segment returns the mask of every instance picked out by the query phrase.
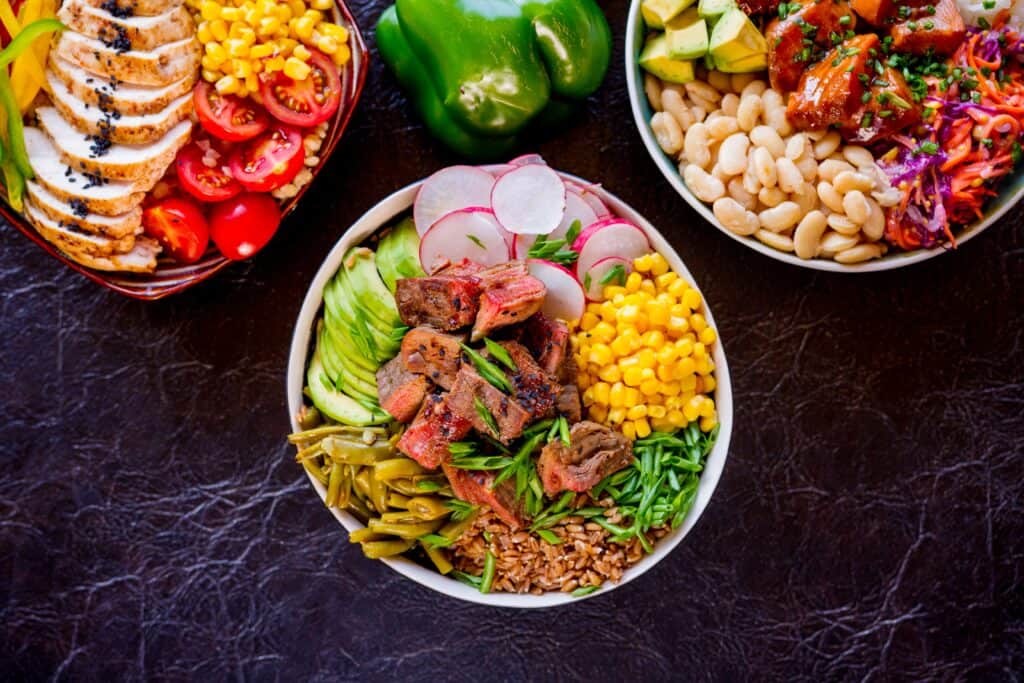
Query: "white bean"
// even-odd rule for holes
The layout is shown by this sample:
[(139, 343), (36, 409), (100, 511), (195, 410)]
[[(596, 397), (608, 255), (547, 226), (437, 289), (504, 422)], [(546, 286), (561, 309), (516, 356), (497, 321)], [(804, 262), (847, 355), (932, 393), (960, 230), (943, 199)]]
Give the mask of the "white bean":
[(884, 235), (885, 225), (885, 216), (883, 211), (879, 205), (873, 200), (868, 200), (870, 211), (868, 218), (864, 223), (862, 227), (863, 233), (867, 239), (873, 242), (878, 241)]
[(778, 205), (760, 212), (759, 217), (763, 228), (776, 232), (782, 232), (787, 230), (795, 225), (800, 221), (802, 214), (799, 205), (791, 201), (784, 201)]
[(775, 130), (780, 136), (788, 136), (794, 131), (787, 117), (785, 107), (779, 107), (765, 108), (762, 118), (766, 124)]
[(649, 103), (652, 109), (658, 112), (662, 111), (663, 107), (661, 99), (662, 95), (662, 89), (661, 80), (648, 73), (644, 73), (644, 90)]
[(709, 120), (705, 122), (709, 136), (714, 140), (724, 140), (731, 135), (739, 130), (739, 126), (736, 119), (731, 116), (723, 115), (716, 118), (712, 121)]
[(749, 94), (761, 95), (766, 91), (768, 86), (766, 82), (758, 79), (750, 82), (744, 86), (740, 93), (741, 98)]
[(672, 115), (664, 112), (658, 112), (651, 118), (651, 128), (661, 149), (667, 154), (674, 157), (683, 148), (684, 135), (680, 125)]
[(826, 216), (820, 211), (815, 210), (807, 213), (797, 226), (793, 234), (794, 250), (797, 256), (803, 259), (810, 259), (817, 255), (820, 240), (827, 226)]
[(769, 208), (775, 207), (787, 200), (788, 196), (777, 187), (762, 187), (758, 194), (759, 201), (765, 206)]
[(842, 197), (828, 181), (822, 181), (817, 184), (817, 193), (823, 204), (833, 212), (842, 213), (843, 209)]
[(860, 230), (860, 226), (848, 217), (840, 213), (832, 213), (827, 216), (828, 225), (837, 232), (844, 235), (854, 235), (858, 234)]
[(731, 74), (730, 81), (731, 90), (737, 93), (741, 93), (749, 84), (755, 81), (756, 75), (752, 73), (745, 73), (741, 74)]
[(684, 181), (697, 198), (706, 203), (712, 203), (725, 195), (725, 186), (720, 179), (710, 174), (700, 167), (691, 163), (684, 170)]
[(767, 148), (774, 158), (778, 158), (784, 155), (785, 151), (785, 144), (781, 136), (772, 127), (765, 125), (759, 125), (752, 129), (750, 133), (750, 138), (753, 143), (758, 146)]
[(775, 161), (776, 167), (778, 185), (784, 191), (788, 193), (795, 193), (805, 182), (802, 174), (792, 160), (785, 156), (779, 158)]
[(752, 195), (757, 195), (761, 189), (761, 185), (755, 174), (752, 166), (748, 166), (745, 170), (742, 177), (742, 183), (745, 190)]
[(712, 208), (716, 219), (729, 230), (737, 234), (747, 236), (754, 234), (759, 228), (759, 222), (757, 217), (754, 213), (743, 208), (741, 204), (734, 199), (727, 197), (716, 200)]
[(724, 140), (719, 149), (719, 162), (725, 172), (735, 175), (744, 172), (747, 167), (747, 154), (750, 143), (747, 133), (734, 133)]
[(765, 110), (778, 107), (784, 107), (785, 104), (781, 93), (773, 89), (770, 88), (761, 93), (761, 94)]
[(728, 116), (735, 117), (737, 114), (739, 102), (739, 97), (734, 93), (731, 92), (724, 95), (721, 100), (720, 107), (723, 113)]
[(743, 186), (742, 179), (738, 177), (734, 177), (727, 183), (727, 191), (730, 197), (736, 200), (745, 210), (753, 210), (757, 205), (758, 198), (746, 191)]
[(879, 205), (883, 207), (892, 207), (898, 205), (902, 200), (902, 193), (898, 188), (889, 187), (882, 191), (877, 191), (872, 193), (872, 197), (876, 200)]
[(817, 209), (819, 206), (819, 199), (815, 188), (812, 184), (804, 182), (798, 189), (790, 195), (791, 199), (799, 204), (801, 208), (801, 212), (804, 214)]
[(700, 106), (695, 106), (691, 108), (691, 112), (693, 116), (697, 122), (703, 122), (707, 115), (707, 108)]
[(832, 182), (839, 173), (846, 171), (853, 171), (854, 167), (845, 161), (840, 161), (833, 159), (827, 159), (820, 162), (818, 166), (818, 178)]
[(711, 154), (708, 148), (709, 140), (708, 132), (706, 126), (702, 123), (694, 123), (686, 132), (684, 140), (684, 149), (687, 159), (693, 164), (695, 164), (704, 169), (708, 168), (711, 163)]
[(684, 132), (688, 130), (696, 121), (695, 117), (679, 92), (675, 90), (664, 89), (661, 94), (661, 102), (663, 111), (673, 116)]
[(766, 187), (774, 187), (777, 183), (778, 178), (775, 160), (769, 150), (764, 147), (756, 147), (751, 158), (758, 178), (762, 185)]
[(696, 80), (685, 84), (686, 91), (692, 100), (696, 101), (700, 99), (713, 103), (718, 103), (721, 99), (721, 94), (712, 86), (702, 81)]
[(822, 237), (819, 243), (820, 254), (830, 258), (836, 253), (850, 248), (856, 245), (859, 241), (858, 236), (851, 236), (845, 235), (829, 230)]
[(874, 165), (874, 158), (870, 151), (863, 147), (855, 145), (847, 145), (842, 148), (842, 155), (849, 163), (858, 168), (868, 167)]
[(708, 83), (714, 88), (720, 92), (727, 93), (731, 91), (731, 83), (729, 75), (723, 72), (715, 71), (711, 71), (708, 75)]
[(819, 129), (815, 130), (804, 131), (804, 133), (811, 142), (815, 143), (822, 139), (828, 132), (826, 129)]
[(740, 100), (736, 115), (738, 123), (741, 129), (747, 132), (751, 132), (757, 124), (762, 111), (762, 101), (760, 96), (751, 93), (743, 96)]
[(786, 145), (785, 156), (791, 160), (795, 161), (804, 156), (808, 149), (808, 139), (804, 133), (798, 133), (788, 138)]
[(807, 154), (796, 160), (795, 164), (807, 182), (812, 182), (817, 178), (818, 170), (818, 165), (812, 154)]
[(719, 164), (715, 163), (712, 168), (710, 172), (712, 176), (716, 177), (724, 183), (728, 183), (733, 176), (729, 175), (722, 171)]
[(861, 191), (854, 190), (843, 196), (843, 206), (846, 214), (855, 224), (862, 225), (868, 220), (871, 210), (870, 206), (867, 199)]
[(858, 172), (846, 171), (838, 174), (833, 181), (833, 185), (837, 191), (844, 194), (854, 190), (859, 190), (862, 192), (870, 192), (874, 187), (874, 183), (871, 178)]
[(852, 264), (859, 263), (882, 256), (882, 247), (878, 244), (860, 244), (853, 247), (840, 251), (834, 255), (834, 261), (844, 264)]
[(825, 159), (838, 149), (842, 141), (839, 133), (833, 130), (829, 132), (814, 145), (814, 154), (817, 159)]
[(793, 239), (787, 236), (778, 234), (762, 228), (755, 233), (755, 238), (764, 244), (780, 251), (791, 252), (794, 248)]

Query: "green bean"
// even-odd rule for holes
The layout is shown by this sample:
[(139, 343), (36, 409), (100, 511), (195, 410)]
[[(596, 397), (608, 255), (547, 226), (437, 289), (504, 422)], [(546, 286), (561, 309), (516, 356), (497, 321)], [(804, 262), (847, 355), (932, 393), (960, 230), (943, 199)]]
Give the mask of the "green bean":
[(408, 509), (408, 503), (410, 498), (399, 493), (393, 491), (388, 494), (388, 503), (389, 507), (395, 508)]
[(408, 499), (408, 510), (423, 520), (433, 520), (448, 516), (451, 511), (444, 503), (441, 499), (431, 497), (419, 496)]
[(363, 500), (357, 496), (352, 496), (349, 501), (348, 505), (348, 509), (354, 512), (359, 518), (367, 520), (372, 517), (372, 512)]
[(352, 480), (350, 474), (350, 468), (347, 466), (334, 464), (332, 467), (339, 467), (341, 471), (341, 484), (336, 501), (336, 507), (340, 508), (344, 508), (348, 507), (352, 492)]
[(372, 500), (370, 480), (371, 482), (370, 470), (367, 468), (360, 468), (353, 480), (356, 488), (359, 493), (361, 493), (362, 497), (368, 500)]
[(379, 521), (390, 524), (392, 523), (405, 524), (416, 524), (425, 521), (427, 521), (408, 511), (403, 510), (401, 511), (387, 512), (380, 514)]
[(342, 480), (343, 466), (335, 462), (331, 468), (328, 486), (325, 498), (325, 505), (330, 508), (337, 507), (337, 502), (342, 484)]
[(336, 425), (326, 425), (303, 431), (290, 434), (287, 438), (290, 443), (294, 444), (309, 441), (318, 440), (330, 435), (341, 434), (353, 434), (360, 435), (367, 431), (382, 435), (386, 435), (386, 431), (382, 428), (372, 427), (355, 427), (334, 424)]
[(370, 559), (378, 559), (398, 555), (407, 551), (413, 546), (414, 541), (410, 540), (386, 540), (382, 541), (370, 541), (362, 543), (362, 549), (365, 556)]
[(332, 460), (347, 464), (372, 465), (379, 461), (394, 455), (394, 448), (386, 442), (382, 445), (377, 444), (367, 445), (361, 442), (330, 435), (321, 441), (322, 448)]
[(446, 575), (452, 571), (453, 567), (443, 552), (439, 549), (425, 544), (421, 544), (425, 552), (442, 575)]
[(322, 417), (317, 408), (313, 406), (303, 406), (298, 418), (299, 426), (304, 430), (310, 430), (318, 426), (322, 423)]
[(369, 475), (370, 492), (369, 499), (372, 504), (381, 514), (388, 510), (387, 498), (389, 493), (386, 485), (375, 477), (372, 468), (365, 468)]
[(358, 529), (349, 533), (349, 539), (350, 543), (361, 543), (367, 541), (380, 540), (386, 537), (375, 532), (371, 529), (365, 526), (364, 528)]
[(381, 480), (388, 480), (400, 478), (410, 478), (416, 475), (422, 475), (427, 471), (413, 460), (403, 457), (384, 460), (380, 460), (375, 463), (375, 476)]
[(473, 513), (466, 519), (458, 521), (450, 521), (442, 527), (438, 532), (440, 535), (452, 540), (459, 538), (472, 524), (475, 520), (477, 513)]
[(412, 479), (404, 478), (399, 478), (386, 481), (388, 486), (402, 494), (411, 497), (419, 495), (423, 493), (415, 484)]
[(319, 456), (323, 454), (323, 450), (319, 442), (318, 442), (301, 449), (297, 452), (295, 458), (296, 462), (301, 463), (305, 460), (311, 459)]
[(304, 460), (300, 462), (306, 470), (318, 481), (326, 487), (328, 483), (328, 477), (324, 475), (320, 467), (311, 460)]
[(370, 519), (368, 524), (371, 529), (378, 533), (395, 536), (405, 539), (416, 539), (421, 536), (432, 533), (438, 529), (441, 525), (441, 521), (430, 521), (411, 524), (387, 523), (377, 519)]

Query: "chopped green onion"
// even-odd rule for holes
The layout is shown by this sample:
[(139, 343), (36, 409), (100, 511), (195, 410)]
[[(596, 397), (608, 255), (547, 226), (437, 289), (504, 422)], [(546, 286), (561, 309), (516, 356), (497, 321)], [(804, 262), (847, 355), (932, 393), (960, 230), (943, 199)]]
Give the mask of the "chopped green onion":
[(537, 535), (549, 544), (556, 545), (562, 544), (565, 541), (552, 531), (548, 529), (540, 529), (536, 531)]
[(499, 361), (512, 372), (517, 372), (518, 368), (514, 361), (504, 347), (488, 338), (484, 338), (484, 344), (488, 351)]
[(493, 415), (484, 403), (480, 399), (479, 397), (474, 397), (474, 407), (478, 415), (492, 433), (496, 437), (501, 433), (496, 420)]
[(574, 597), (583, 597), (591, 594), (601, 589), (601, 585), (592, 585), (578, 588), (572, 591), (571, 594)]

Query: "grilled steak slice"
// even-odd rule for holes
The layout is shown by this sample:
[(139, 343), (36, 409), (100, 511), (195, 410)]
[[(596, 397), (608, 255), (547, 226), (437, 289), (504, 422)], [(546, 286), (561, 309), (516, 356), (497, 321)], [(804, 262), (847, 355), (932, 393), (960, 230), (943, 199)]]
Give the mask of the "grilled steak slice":
[(955, 0), (938, 0), (932, 5), (922, 6), (913, 11), (907, 19), (894, 25), (891, 31), (893, 50), (897, 52), (908, 52), (916, 54), (925, 54), (929, 49), (933, 49), (935, 54), (942, 55), (953, 54), (966, 37), (966, 27)]
[(376, 376), (380, 406), (399, 422), (410, 422), (415, 416), (426, 395), (428, 388), (427, 379), (422, 375), (413, 373), (406, 369), (402, 357), (398, 355), (379, 369)]
[[(830, 0), (806, 3), (784, 19), (776, 18), (769, 23), (765, 35), (769, 48), (769, 74), (772, 87), (784, 93), (797, 89), (802, 74), (813, 59), (816, 51), (818, 55), (832, 47), (830, 35), (841, 35), (854, 28), (856, 20), (848, 4)], [(843, 17), (848, 17), (846, 26), (840, 23)], [(808, 39), (812, 44), (805, 43)]]
[(541, 281), (529, 275), (525, 263), (520, 261), (516, 261), (495, 266), (481, 271), (477, 275), (483, 289), (479, 304), (479, 309), (471, 336), (474, 341), (479, 339), (502, 327), (524, 321), (537, 312), (542, 305), (546, 294), (546, 287)]
[[(530, 413), (511, 397), (507, 396), (486, 381), (470, 366), (464, 364), (459, 371), (447, 400), (448, 405), (453, 413), (468, 421), (478, 432), (494, 437), (506, 444), (520, 435), (531, 419)], [(489, 412), (498, 426), (498, 434), (494, 432), (477, 410), (477, 399)]]
[(442, 466), (456, 497), (472, 504), (490, 506), (494, 513), (514, 529), (524, 524), (523, 512), (515, 497), (515, 484), (511, 479), (505, 480), (495, 490), (490, 489), (497, 474), (491, 471), (473, 471), (457, 468), (446, 463)]
[(468, 259), (463, 259), (461, 262), (449, 265), (437, 273), (437, 275), (460, 277), (475, 276), (485, 269), (484, 267)]
[(822, 130), (833, 124), (843, 125), (849, 122), (862, 104), (861, 99), (865, 89), (861, 79), (862, 74), (869, 79), (872, 74), (869, 69), (870, 52), (879, 50), (880, 42), (876, 34), (864, 34), (843, 42), (817, 63), (804, 72), (797, 89), (790, 97), (787, 112), (788, 118), (796, 128), (806, 130)]
[(571, 384), (563, 386), (556, 401), (556, 410), (572, 424), (580, 421), (582, 417), (582, 412), (581, 401), (579, 391), (577, 386)]
[(548, 317), (538, 312), (529, 318), (523, 326), (519, 339), (530, 351), (544, 370), (553, 375), (557, 373), (568, 350), (569, 331), (567, 326), (562, 322)]
[(450, 390), (461, 365), (461, 350), (459, 344), (465, 340), (465, 335), (455, 335), (439, 332), (429, 327), (417, 327), (408, 331), (403, 338), (400, 354), (408, 370), (425, 376), (436, 384)]
[(481, 287), (474, 277), (452, 276), (433, 276), (431, 277), (405, 278), (397, 280), (395, 296), (398, 309), (403, 323), (411, 327), (428, 325), (444, 331), (452, 331), (471, 325), (477, 317)]
[(435, 468), (450, 459), (449, 445), (467, 435), (472, 427), (471, 422), (449, 408), (448, 394), (431, 394), (426, 398), (419, 413), (397, 443), (398, 449), (424, 467)]
[(551, 496), (564, 491), (584, 492), (589, 490), (607, 476), (626, 467), (633, 459), (632, 446), (625, 436), (606, 427), (589, 421), (575, 423), (570, 432), (570, 446), (566, 447), (560, 440), (553, 441), (544, 447), (537, 461), (537, 469), (546, 493)]
[(553, 415), (556, 402), (562, 388), (554, 378), (540, 367), (525, 346), (515, 341), (507, 341), (499, 343), (508, 353), (517, 367), (517, 371), (507, 373), (513, 383), (515, 400), (530, 413), (533, 419), (542, 419)]

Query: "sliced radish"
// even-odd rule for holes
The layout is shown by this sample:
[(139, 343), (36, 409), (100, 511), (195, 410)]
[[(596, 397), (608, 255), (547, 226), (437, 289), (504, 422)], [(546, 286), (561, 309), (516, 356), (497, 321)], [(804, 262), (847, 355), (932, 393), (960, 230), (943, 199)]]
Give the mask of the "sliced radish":
[(550, 233), (562, 222), (566, 205), (566, 187), (556, 172), (544, 165), (531, 164), (518, 167), (504, 174), (494, 182), (490, 203), (496, 217), (503, 227), (513, 233), (541, 235)]
[(579, 282), (569, 270), (558, 264), (542, 259), (528, 259), (527, 264), (529, 273), (545, 284), (547, 291), (541, 311), (546, 315), (568, 321), (579, 320), (585, 311), (586, 298), (582, 287)]
[(510, 257), (508, 245), (493, 214), (489, 209), (481, 207), (469, 207), (448, 214), (437, 220), (421, 239), (419, 255), (424, 270), (428, 273), (434, 273), (448, 265), (468, 259), (484, 266), (491, 266), (506, 262)]
[(582, 281), (585, 274), (597, 263), (603, 259), (613, 256), (621, 257), (630, 261), (651, 251), (649, 241), (641, 228), (627, 221), (617, 218), (609, 218), (597, 222), (584, 229), (574, 242), (572, 248), (579, 253), (576, 268), (577, 277)]
[(568, 190), (577, 192), (592, 208), (599, 218), (606, 218), (613, 215), (608, 207), (593, 189), (595, 186), (585, 186), (578, 183), (570, 182), (566, 182)]
[[(566, 209), (562, 221), (557, 228), (548, 235), (546, 239), (557, 239), (565, 236), (574, 222), (579, 221), (581, 229), (596, 222), (598, 217), (591, 206), (572, 188), (568, 188), (566, 195)], [(531, 234), (516, 235), (513, 254), (516, 259), (525, 259), (530, 248), (539, 237)]]
[(601, 283), (615, 267), (622, 267), (623, 276), (627, 276), (632, 270), (632, 261), (619, 256), (610, 256), (596, 262), (582, 276), (581, 280), (585, 288), (586, 297), (593, 301), (603, 301), (603, 292), (605, 285), (614, 283)]
[(514, 166), (537, 165), (547, 165), (547, 163), (540, 154), (525, 154), (509, 161), (509, 165)]
[(491, 174), (479, 168), (463, 165), (446, 168), (430, 176), (421, 186), (414, 203), (414, 222), (421, 238), (437, 220), (449, 213), (470, 207), (489, 206), (495, 179)]
[(500, 164), (489, 167), (489, 171), (494, 178), (498, 178), (505, 173), (516, 168), (517, 167), (510, 164)]

